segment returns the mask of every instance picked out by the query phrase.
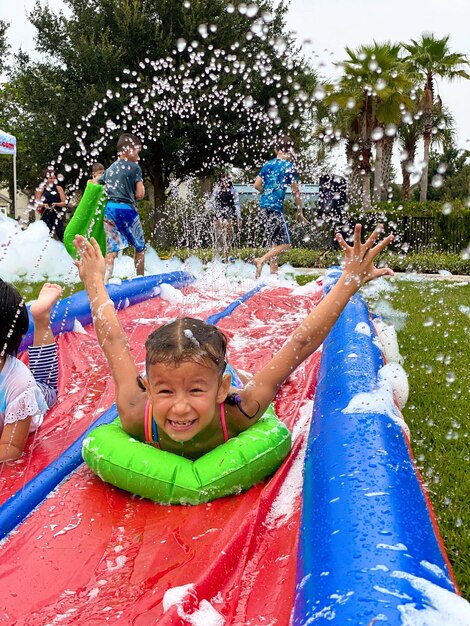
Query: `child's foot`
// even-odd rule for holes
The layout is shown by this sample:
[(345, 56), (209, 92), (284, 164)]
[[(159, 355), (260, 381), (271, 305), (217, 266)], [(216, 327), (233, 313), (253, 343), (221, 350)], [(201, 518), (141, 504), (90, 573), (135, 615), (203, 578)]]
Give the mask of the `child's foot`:
[(260, 259), (256, 259), (252, 262), (255, 264), (256, 270), (255, 278), (259, 278), (261, 275), (261, 271), (263, 268), (263, 261)]
[(261, 275), (263, 263), (262, 263), (261, 259), (257, 258), (254, 259), (254, 264), (256, 268), (256, 271), (255, 278), (259, 278)]
[(30, 310), (32, 317), (36, 320), (42, 317), (48, 317), (52, 308), (59, 298), (62, 293), (62, 287), (57, 284), (45, 283), (41, 289), (37, 299), (30, 306)]

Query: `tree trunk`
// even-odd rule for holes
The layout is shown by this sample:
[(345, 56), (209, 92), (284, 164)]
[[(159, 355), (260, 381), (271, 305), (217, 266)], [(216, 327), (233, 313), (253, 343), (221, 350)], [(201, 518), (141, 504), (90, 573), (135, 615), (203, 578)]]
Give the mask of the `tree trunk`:
[(362, 202), (363, 208), (368, 209), (371, 207), (371, 167), (372, 145), (371, 141), (368, 140), (363, 143), (361, 154), (362, 158), (361, 167), (361, 173), (363, 177), (362, 184)]
[(373, 197), (374, 201), (381, 201), (383, 182), (383, 155), (384, 141), (385, 140), (381, 139), (376, 142), (376, 156), (375, 161), (374, 182), (374, 186)]
[(429, 73), (426, 87), (425, 87), (423, 94), (423, 165), (420, 188), (420, 201), (427, 201), (428, 177), (428, 173), (429, 155), (433, 122), (433, 82), (432, 75)]
[(348, 165), (350, 169), (348, 180), (348, 200), (351, 205), (360, 204), (362, 197), (362, 182), (360, 174), (360, 166), (358, 158), (358, 152), (352, 150), (352, 146), (350, 141), (347, 141), (346, 146), (346, 156)]
[(386, 136), (384, 139), (383, 153), (382, 170), (382, 186), (381, 201), (388, 201), (388, 189), (390, 184), (392, 172), (392, 163), (393, 149), (395, 138)]
[(370, 183), (371, 181), (370, 177), (370, 173), (364, 173), (362, 183), (362, 207), (367, 210), (371, 208), (371, 187)]
[(423, 142), (424, 146), (423, 155), (423, 166), (421, 178), (420, 189), (420, 201), (423, 202), (427, 200), (428, 178), (428, 171), (429, 157), (431, 137), (431, 133), (424, 133), (423, 136)]
[(151, 239), (154, 245), (168, 246), (171, 242), (168, 241), (166, 230), (164, 227), (167, 221), (167, 217), (164, 210), (165, 206), (165, 193), (167, 185), (162, 165), (158, 163), (153, 163), (148, 165), (148, 172), (153, 188), (153, 206), (150, 207), (148, 219), (150, 223)]
[(410, 187), (410, 174), (407, 169), (407, 165), (411, 162), (409, 161), (402, 161), (401, 164), (403, 182), (402, 183), (402, 201), (409, 201)]

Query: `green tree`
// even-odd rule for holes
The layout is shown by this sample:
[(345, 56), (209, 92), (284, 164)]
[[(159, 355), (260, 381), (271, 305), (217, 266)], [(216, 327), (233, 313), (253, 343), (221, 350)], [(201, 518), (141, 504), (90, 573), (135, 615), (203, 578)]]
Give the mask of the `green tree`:
[(20, 112), (18, 119), (29, 151), (28, 170), (38, 169), (57, 156), (78, 180), (93, 160), (112, 160), (118, 134), (123, 130), (138, 133), (144, 140), (143, 169), (156, 191), (155, 205), (162, 205), (171, 176), (181, 178), (190, 174), (211, 175), (218, 162), (243, 167), (267, 157), (273, 134), (287, 131), (300, 138), (300, 127), (294, 122), (301, 119), (305, 102), (315, 83), (314, 74), (299, 54), (285, 28), (286, 6), (281, 2), (275, 9), (271, 0), (262, 0), (256, 10), (243, 4), (232, 10), (228, 0), (192, 0), (190, 5), (179, 0), (97, 0), (91, 3), (80, 0), (67, 0), (67, 15), (39, 2), (29, 18), (37, 30), (37, 50), (43, 55), (38, 62), (25, 55), (18, 57), (12, 79), (17, 89)]
[(363, 45), (354, 50), (346, 48), (347, 57), (342, 64), (344, 69), (338, 85), (327, 86), (326, 104), (333, 108), (335, 120), (339, 127), (340, 133), (346, 142), (346, 154), (354, 183), (349, 189), (356, 187), (359, 172), (361, 183), (360, 196), (352, 200), (362, 201), (365, 206), (370, 206), (371, 198), (371, 174), (373, 167), (373, 151), (375, 147), (375, 156), (374, 199), (379, 200), (389, 182), (384, 183), (390, 170), (390, 164), (396, 126), (400, 122), (402, 109), (408, 102), (412, 83), (400, 56), (401, 44), (375, 42), (370, 45)]
[(428, 167), (430, 147), (435, 120), (434, 112), (442, 107), (440, 96), (436, 94), (435, 85), (435, 80), (437, 76), (450, 81), (460, 78), (469, 79), (470, 77), (467, 71), (469, 64), (467, 56), (459, 52), (451, 52), (449, 44), (450, 35), (440, 38), (436, 38), (433, 33), (424, 33), (419, 41), (412, 39), (410, 43), (404, 43), (403, 45), (409, 54), (407, 61), (421, 77), (422, 83), (422, 96), (421, 105), (423, 120), (422, 124), (423, 148), (423, 167), (421, 179), (420, 200), (424, 202), (427, 198), (428, 180)]
[(470, 151), (460, 149), (452, 142), (448, 142), (441, 151), (433, 150), (430, 151), (429, 167), (429, 190), (428, 192), (429, 200), (436, 200), (441, 201), (459, 199), (466, 201), (470, 200)]
[[(402, 199), (406, 201), (410, 199), (411, 184), (411, 175), (419, 173), (415, 164), (415, 160), (419, 143), (423, 134), (423, 118), (421, 112), (421, 96), (418, 90), (405, 113), (402, 121), (398, 128), (397, 133), (398, 142), (402, 152), (401, 160), (402, 180)], [(436, 104), (433, 113), (435, 126), (431, 138), (431, 146), (442, 147), (453, 144), (455, 131), (454, 130), (454, 119), (449, 109)]]
[(8, 52), (10, 47), (7, 40), (7, 32), (9, 24), (2, 20), (0, 20), (0, 76), (3, 74), (7, 67), (8, 61)]

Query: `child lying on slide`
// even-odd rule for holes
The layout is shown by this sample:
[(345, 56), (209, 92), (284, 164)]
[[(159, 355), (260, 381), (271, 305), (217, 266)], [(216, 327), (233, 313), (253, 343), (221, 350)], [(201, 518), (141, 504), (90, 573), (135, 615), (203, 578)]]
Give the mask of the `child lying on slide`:
[(28, 347), (29, 357), (29, 368), (15, 357), (21, 342), (28, 329), (29, 320), (25, 302), (14, 286), (0, 279), (0, 380), (0, 463), (17, 459), (22, 455), (29, 433), (34, 432), (41, 425), (45, 412), (56, 402), (58, 386), (58, 359), (57, 350), (50, 324), (50, 311), (62, 293), (62, 289), (59, 285), (47, 283), (43, 285), (37, 300), (32, 303), (30, 309), (34, 324), (34, 333), (33, 346)]
[(127, 340), (104, 284), (105, 263), (97, 242), (77, 235), (73, 241), (80, 258), (76, 263), (90, 300), (97, 337), (107, 359), (116, 385), (116, 402), (123, 428), (137, 439), (148, 442), (170, 452), (192, 459), (198, 458), (248, 428), (261, 417), (288, 376), (321, 345), (351, 297), (365, 283), (375, 278), (394, 274), (390, 268), (375, 268), (374, 263), (377, 256), (393, 240), (391, 235), (378, 242), (382, 227), (377, 227), (365, 243), (361, 243), (361, 225), (355, 225), (353, 246), (348, 245), (339, 234), (337, 240), (345, 255), (343, 272), (336, 284), (293, 333), (271, 360), (235, 393), (231, 389), (231, 377), (226, 372), (226, 337), (214, 326), (197, 319), (183, 317), (153, 330), (146, 340), (146, 377), (141, 378), (131, 355)]

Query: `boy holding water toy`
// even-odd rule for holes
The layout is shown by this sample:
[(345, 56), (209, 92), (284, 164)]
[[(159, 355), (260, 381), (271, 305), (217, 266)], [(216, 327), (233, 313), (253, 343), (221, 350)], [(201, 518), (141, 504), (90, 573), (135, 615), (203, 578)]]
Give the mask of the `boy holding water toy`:
[(22, 362), (16, 358), (17, 351), (24, 336), (28, 332), (29, 318), (24, 299), (12, 285), (0, 279), (0, 373), (0, 463), (18, 459), (22, 455), (29, 433), (34, 432), (41, 425), (45, 412), (56, 402), (58, 389), (58, 359), (57, 350), (50, 324), (50, 313), (62, 292), (62, 288), (55, 284), (45, 283), (42, 288), (36, 301), (31, 304), (30, 310), (34, 325), (34, 334), (33, 345), (28, 348), (29, 358), (29, 368)]
[(142, 199), (145, 194), (141, 169), (138, 164), (141, 142), (139, 138), (129, 133), (123, 133), (119, 138), (117, 145), (118, 158), (104, 173), (98, 182), (104, 183), (108, 199), (105, 209), (104, 218), (104, 226), (106, 234), (106, 281), (112, 276), (115, 259), (119, 251), (131, 246), (135, 248), (134, 262), (137, 275), (144, 275), (144, 257), (146, 248), (143, 231), (137, 209), (137, 200)]
[(389, 268), (376, 268), (374, 262), (378, 254), (387, 247), (394, 237), (390, 236), (378, 241), (383, 227), (377, 227), (365, 243), (361, 243), (361, 225), (356, 225), (352, 247), (338, 234), (337, 239), (345, 254), (343, 273), (331, 290), (303, 321), (266, 365), (249, 379), (243, 381), (244, 387), (236, 390), (231, 388), (231, 375), (226, 373), (226, 336), (214, 326), (200, 320), (186, 317), (177, 319), (154, 330), (146, 339), (146, 375), (141, 377), (130, 351), (129, 345), (105, 286), (105, 261), (95, 240), (88, 241), (78, 234), (73, 242), (80, 258), (76, 264), (89, 297), (97, 337), (109, 364), (116, 387), (116, 403), (124, 430), (134, 437), (162, 449), (190, 459), (196, 459), (247, 429), (263, 415), (284, 382), (298, 366), (320, 346), (350, 299), (363, 284), (375, 278), (394, 274)]
[(294, 165), (289, 159), (293, 147), (293, 143), (290, 137), (284, 135), (279, 138), (275, 145), (275, 158), (267, 162), (262, 168), (254, 183), (255, 189), (261, 193), (259, 205), (261, 221), (265, 222), (265, 233), (266, 245), (271, 249), (261, 257), (254, 260), (256, 268), (256, 279), (261, 276), (262, 268), (265, 263), (269, 263), (271, 273), (275, 274), (278, 270), (278, 258), (281, 253), (291, 248), (290, 236), (284, 213), (284, 202), (287, 186), (291, 186), (297, 209), (296, 220), (302, 223), (308, 223), (303, 213), (301, 196), (298, 184), (298, 176)]

